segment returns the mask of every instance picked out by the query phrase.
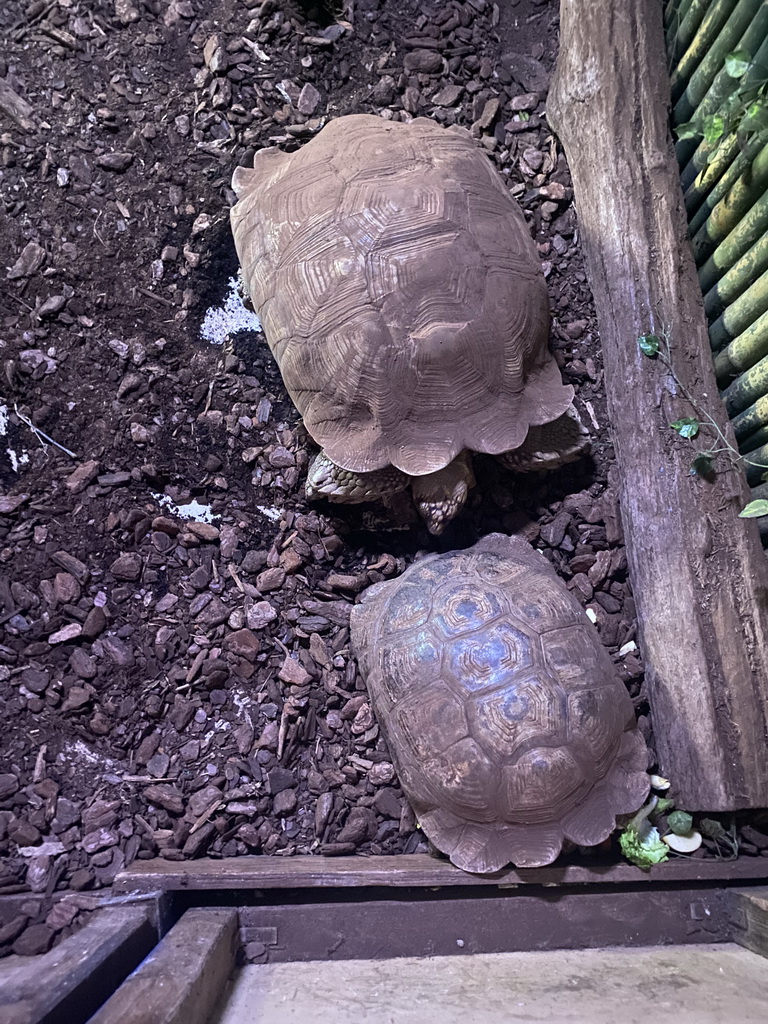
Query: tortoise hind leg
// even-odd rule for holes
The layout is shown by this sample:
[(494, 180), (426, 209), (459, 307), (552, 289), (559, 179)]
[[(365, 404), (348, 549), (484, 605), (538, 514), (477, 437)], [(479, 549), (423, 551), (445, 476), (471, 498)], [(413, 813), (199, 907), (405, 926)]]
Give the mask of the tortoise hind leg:
[(446, 526), (459, 512), (466, 502), (469, 491), (475, 483), (470, 454), (465, 450), (443, 469), (433, 473), (411, 479), (412, 492), (415, 503), (431, 534), (438, 535), (442, 533)]
[(530, 426), (524, 442), (520, 447), (512, 451), (501, 454), (498, 459), (508, 468), (519, 472), (553, 469), (577, 459), (589, 449), (589, 434), (573, 404), (560, 417), (546, 424)]
[(364, 473), (357, 473), (343, 469), (331, 460), (322, 450), (310, 464), (306, 484), (306, 494), (308, 499), (315, 500), (323, 498), (335, 502), (353, 504), (377, 500), (402, 490), (408, 485), (409, 477), (392, 466)]

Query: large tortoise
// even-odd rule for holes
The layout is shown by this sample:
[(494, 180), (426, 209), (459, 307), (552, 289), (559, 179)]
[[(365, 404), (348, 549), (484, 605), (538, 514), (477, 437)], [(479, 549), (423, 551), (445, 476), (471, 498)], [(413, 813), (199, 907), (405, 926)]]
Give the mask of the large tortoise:
[(256, 153), (253, 168), (237, 168), (232, 181), (238, 200), (230, 216), (244, 281), (290, 395), (321, 452), (309, 469), (307, 496), (350, 502), (366, 501), (411, 486), (414, 498), (432, 533), (439, 533), (461, 507), (474, 480), (469, 452), (507, 454), (507, 465), (520, 470), (550, 468), (577, 457), (586, 447), (586, 432), (572, 406), (573, 388), (564, 385), (548, 347), (549, 313), (547, 290), (533, 241), (517, 204), (486, 157), (468, 135), (442, 129), (425, 118), (403, 125), (365, 114), (333, 119), (311, 142), (292, 154), (271, 147)]
[(615, 829), (615, 815), (636, 811), (649, 792), (647, 749), (636, 726), (632, 702), (592, 624), (546, 560), (521, 538), (492, 534), (465, 551), (429, 556), (409, 567), (398, 579), (370, 586), (352, 612), (350, 639), (403, 789), (427, 837), (459, 867), (472, 872), (494, 872), (511, 862), (520, 867), (544, 866), (555, 860), (565, 839), (580, 845), (597, 845)]

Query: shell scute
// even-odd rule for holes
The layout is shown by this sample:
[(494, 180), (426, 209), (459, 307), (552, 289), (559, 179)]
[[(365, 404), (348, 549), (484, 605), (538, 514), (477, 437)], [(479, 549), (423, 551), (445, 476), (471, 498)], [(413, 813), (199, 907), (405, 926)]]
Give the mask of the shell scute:
[(635, 724), (632, 702), (598, 636), (575, 598), (556, 576), (551, 566), (522, 539), (492, 535), (466, 551), (432, 556), (408, 569), (399, 579), (373, 586), (352, 613), (350, 638), (368, 682), (372, 702), (403, 787), (429, 837), (462, 868), (493, 872), (511, 861), (528, 867), (552, 862), (566, 839), (585, 845), (600, 843), (615, 826), (615, 816), (636, 810), (648, 792), (647, 751)]
[(459, 637), (446, 645), (445, 662), (451, 676), (459, 686), (470, 692), (502, 685), (513, 686), (513, 681), (520, 670), (533, 664), (534, 654), (532, 639), (508, 622), (500, 622), (471, 635)]
[(423, 119), (407, 125), (363, 114), (333, 119), (314, 139), (293, 153), (264, 150), (255, 155), (253, 172), (237, 171), (238, 200), (231, 213), (233, 235), (248, 289), (290, 394), (311, 436), (341, 468), (362, 472), (390, 465), (417, 476), (440, 470), (464, 449), (495, 454), (519, 447), (530, 425), (554, 420), (570, 406), (573, 390), (564, 384), (548, 347), (549, 301), (538, 255), (522, 212), (477, 144)]
[(473, 735), (479, 736), (484, 747), (492, 751), (497, 758), (507, 761), (517, 756), (520, 750), (533, 743), (553, 744), (566, 742), (566, 696), (561, 687), (541, 674), (535, 674), (512, 682), (495, 692), (478, 696), (472, 704)]

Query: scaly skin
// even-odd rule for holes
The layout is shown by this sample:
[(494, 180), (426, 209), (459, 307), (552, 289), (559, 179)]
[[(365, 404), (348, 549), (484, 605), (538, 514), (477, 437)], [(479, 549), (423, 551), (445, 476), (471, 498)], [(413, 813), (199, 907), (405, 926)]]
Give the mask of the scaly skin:
[(340, 503), (359, 503), (377, 500), (405, 489), (408, 485), (410, 477), (391, 466), (365, 473), (358, 473), (346, 470), (334, 463), (322, 450), (315, 458), (309, 468), (306, 485), (306, 493), (309, 500), (321, 498)]
[[(338, 503), (359, 503), (381, 499), (411, 486), (415, 503), (431, 534), (440, 535), (465, 504), (469, 491), (475, 484), (470, 452), (465, 450), (441, 470), (422, 476), (410, 476), (391, 466), (363, 474), (346, 470), (334, 463), (324, 452), (320, 452), (310, 465), (305, 491), (309, 499), (323, 498)], [(589, 446), (589, 435), (573, 405), (566, 413), (551, 423), (531, 427), (522, 447), (499, 456), (501, 463), (516, 471), (531, 471), (552, 469), (578, 458)]]

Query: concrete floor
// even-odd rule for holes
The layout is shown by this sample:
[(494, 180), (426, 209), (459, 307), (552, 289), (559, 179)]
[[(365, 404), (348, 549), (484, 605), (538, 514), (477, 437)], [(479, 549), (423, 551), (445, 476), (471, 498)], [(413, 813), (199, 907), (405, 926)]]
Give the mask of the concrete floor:
[(676, 1024), (765, 1024), (768, 1020), (768, 960), (733, 944), (518, 953), (377, 961), (338, 961), (246, 966), (235, 979), (223, 1011), (213, 1024), (421, 1024), (599, 1024), (647, 1024), (651, 1021)]

